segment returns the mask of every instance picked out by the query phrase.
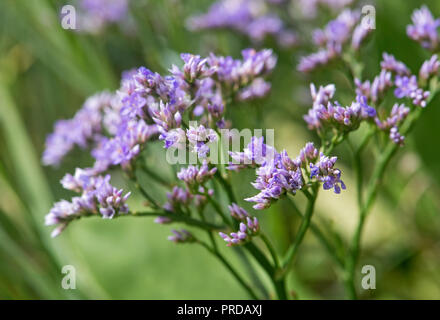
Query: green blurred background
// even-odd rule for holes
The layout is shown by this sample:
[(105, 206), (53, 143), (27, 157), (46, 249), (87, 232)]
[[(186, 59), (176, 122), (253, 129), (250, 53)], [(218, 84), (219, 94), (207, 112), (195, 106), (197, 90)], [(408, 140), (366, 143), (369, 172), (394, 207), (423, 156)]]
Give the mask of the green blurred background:
[[(187, 52), (205, 55), (211, 52), (239, 57), (240, 50), (253, 45), (248, 39), (229, 31), (188, 32), (185, 28), (185, 18), (204, 11), (212, 2), (204, 0), (132, 0), (129, 26), (110, 26), (96, 36), (61, 29), (59, 9), (70, 1), (24, 0), (0, 0), (0, 299), (215, 299), (248, 298), (227, 271), (202, 249), (193, 245), (176, 245), (166, 240), (170, 227), (154, 224), (151, 218), (118, 219), (114, 221), (91, 218), (75, 222), (58, 238), (50, 239), (50, 228), (44, 226), (44, 217), (55, 200), (73, 196), (58, 184), (64, 173), (92, 164), (85, 152), (74, 151), (58, 169), (41, 167), (40, 160), (46, 135), (51, 132), (56, 119), (71, 117), (89, 95), (104, 89), (117, 90), (121, 71), (142, 65), (164, 74), (172, 63), (179, 63), (179, 53)], [(440, 299), (440, 151), (438, 140), (440, 136), (440, 101), (436, 101), (426, 111), (408, 141), (391, 165), (366, 228), (360, 265), (370, 264), (377, 268), (377, 290), (361, 291), (361, 297), (369, 299)], [(233, 106), (230, 116), (236, 128), (275, 128), (275, 145), (294, 154), (308, 141), (316, 138), (306, 127), (302, 119), (310, 101), (308, 89), (311, 80), (319, 85), (336, 82), (340, 101), (347, 102), (353, 97), (346, 78), (338, 69), (306, 76), (294, 71), (299, 57), (310, 49), (306, 46), (293, 51), (275, 50), (280, 60), (272, 78), (273, 88), (271, 96), (257, 103)], [(361, 55), (366, 64), (365, 77), (371, 78), (378, 72), (381, 53), (387, 51), (403, 61), (415, 72), (429, 55), (406, 36), (405, 30), (413, 10), (425, 2), (436, 16), (440, 17), (440, 1), (376, 1), (377, 29)], [(313, 236), (307, 234), (288, 285), (301, 298), (344, 298), (340, 272)], [(318, 202), (315, 221), (322, 226), (339, 232), (341, 243), (349, 240), (357, 220), (356, 198), (349, 153), (344, 145), (336, 149), (349, 191), (339, 196), (322, 192)], [(265, 230), (274, 241), (279, 252), (283, 252), (294, 236), (298, 221), (287, 201), (281, 201), (268, 210), (257, 214)], [(250, 184), (254, 177), (252, 171), (233, 175), (233, 186), (240, 199), (253, 194)], [(148, 156), (152, 166), (171, 179), (173, 171), (164, 164), (162, 144), (154, 144)], [(62, 265), (76, 266), (77, 290), (62, 290)], [(310, 31), (313, 26), (322, 27), (329, 19), (322, 16), (312, 22), (292, 21), (301, 30)], [(164, 201), (164, 189), (146, 181), (155, 197)], [(242, 263), (233, 250), (225, 247), (223, 251), (237, 266)], [(265, 277), (254, 265), (240, 270), (248, 276), (251, 269)], [(134, 195), (129, 202), (133, 207), (139, 206), (140, 198)], [(123, 178), (116, 174), (113, 179), (117, 185), (124, 186)], [(364, 160), (368, 169), (368, 159), (375, 151), (373, 146)], [(258, 47), (271, 47), (273, 43), (267, 42)], [(248, 210), (249, 204), (241, 202)]]

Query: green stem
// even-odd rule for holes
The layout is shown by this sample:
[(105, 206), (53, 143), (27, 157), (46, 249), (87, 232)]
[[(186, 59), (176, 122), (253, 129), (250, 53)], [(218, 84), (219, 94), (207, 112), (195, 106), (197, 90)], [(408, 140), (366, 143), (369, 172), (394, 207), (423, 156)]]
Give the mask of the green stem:
[(226, 215), (223, 212), (220, 206), (216, 201), (215, 199), (208, 195), (205, 196), (207, 197), (209, 202), (211, 203), (215, 210), (221, 217), (224, 223), (229, 226), (232, 227), (232, 223), (230, 219), (228, 219)]
[(240, 284), (248, 293), (251, 298), (258, 301), (258, 297), (253, 290), (244, 280), (240, 275), (234, 268), (225, 258), (220, 252), (216, 250), (211, 248), (206, 244), (204, 242), (198, 241), (199, 245), (200, 244), (212, 254), (220, 260), (223, 264), (231, 273)]
[[(337, 250), (330, 242), (318, 226), (311, 221), (310, 224), (310, 229), (318, 240), (319, 240), (326, 250), (335, 261), (336, 263), (342, 267), (344, 267), (344, 262), (342, 258), (337, 254)], [(294, 202), (289, 196), (288, 198), (293, 208), (295, 213), (302, 219), (304, 218), (303, 214), (301, 212)]]
[(185, 215), (179, 214), (171, 214), (164, 211), (159, 211), (157, 212), (132, 212), (126, 215), (122, 214), (117, 216), (120, 217), (130, 216), (137, 217), (144, 217), (148, 216), (153, 217), (158, 217), (158, 216), (170, 218), (174, 222), (181, 222), (191, 226), (198, 227), (207, 230), (221, 230), (225, 227), (197, 220)]
[(225, 179), (219, 171), (218, 170), (215, 176), (221, 184), (226, 192), (230, 203), (237, 203), (237, 201), (233, 192), (232, 187), (228, 179)]
[[(346, 262), (346, 287), (348, 292), (348, 296), (352, 299), (356, 299), (357, 297), (355, 286), (355, 270), (359, 255), (360, 255), (360, 244), (363, 228), (365, 224), (366, 218), (369, 212), (377, 194), (378, 188), (385, 170), (391, 159), (397, 150), (399, 146), (390, 140), (386, 146), (374, 168), (372, 176), (367, 189), (365, 200), (360, 207), (359, 220), (354, 234), (352, 240), (352, 246)], [(422, 108), (418, 108), (408, 116), (407, 120), (401, 128), (401, 134), (406, 135), (410, 132), (418, 118), (419, 118), (423, 110)]]
[(265, 244), (269, 251), (272, 257), (275, 268), (279, 268), (279, 264), (278, 257), (274, 248), (267, 237), (264, 233), (260, 232), (260, 236), (262, 240)]
[(289, 248), (283, 260), (282, 267), (281, 276), (285, 276), (290, 270), (299, 247), (300, 246), (307, 231), (309, 227), (314, 210), (314, 207), (318, 193), (319, 184), (315, 184), (313, 187), (313, 191), (311, 197), (308, 202), (306, 210), (304, 217), (300, 226), (295, 240)]
[(145, 174), (146, 174), (155, 181), (161, 185), (167, 188), (171, 188), (172, 186), (172, 184), (167, 181), (155, 172), (147, 167), (144, 163), (140, 162), (140, 167)]
[[(213, 248), (216, 252), (218, 250), (217, 245), (217, 244), (213, 235), (212, 230), (206, 230), (207, 233), (210, 240)], [(204, 216), (203, 208), (199, 207), (198, 209), (197, 207), (197, 211), (199, 215), (202, 222), (205, 223), (206, 223), (205, 214)]]
[(148, 201), (148, 202), (152, 204), (153, 207), (157, 209), (161, 207), (159, 205), (152, 196), (147, 193), (145, 189), (141, 186), (137, 180), (138, 179), (132, 179), (135, 185), (135, 186)]

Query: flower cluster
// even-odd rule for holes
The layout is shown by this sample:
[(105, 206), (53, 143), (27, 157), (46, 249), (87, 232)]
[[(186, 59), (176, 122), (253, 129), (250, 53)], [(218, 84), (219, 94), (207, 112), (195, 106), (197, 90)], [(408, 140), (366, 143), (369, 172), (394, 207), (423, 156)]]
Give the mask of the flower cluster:
[[(440, 63), (436, 54), (423, 63), (418, 73), (419, 76), (413, 75), (410, 70), (403, 62), (396, 60), (394, 56), (384, 52), (383, 59), (380, 64), (381, 68), (380, 74), (371, 82), (367, 80), (362, 83), (359, 79), (355, 79), (356, 93), (365, 97), (368, 102), (378, 107), (389, 91), (394, 88), (393, 94), (395, 98), (409, 100), (413, 106), (425, 107), (430, 96), (430, 92), (423, 89), (423, 85), (426, 85), (432, 77), (436, 76), (440, 67)], [(391, 140), (402, 146), (405, 138), (399, 132), (399, 126), (409, 113), (409, 109), (402, 104), (396, 103), (393, 107), (389, 116), (385, 116), (385, 120), (380, 120), (378, 112), (375, 116), (375, 122), (378, 128), (383, 131), (388, 132)]]
[(97, 33), (99, 32), (108, 25), (120, 22), (124, 20), (128, 13), (129, 0), (114, 0), (110, 1), (106, 0), (80, 0), (79, 6), (81, 13), (79, 16), (79, 29), (84, 32)]
[[(308, 143), (300, 152), (299, 156), (294, 159), (290, 158), (285, 150), (280, 153), (275, 151), (275, 155), (272, 160), (264, 162), (257, 167), (256, 172), (257, 176), (256, 181), (252, 184), (256, 189), (260, 191), (257, 195), (244, 199), (247, 201), (256, 203), (253, 207), (258, 210), (266, 209), (274, 202), (286, 194), (294, 194), (307, 185), (305, 177), (311, 172), (310, 179), (314, 178), (324, 184), (324, 189), (329, 189), (329, 186), (333, 187), (336, 193), (340, 192), (339, 184), (346, 188), (340, 180), (340, 170), (332, 168), (337, 157), (332, 157), (333, 165), (330, 166), (330, 162), (326, 162), (323, 154), (319, 160), (318, 156), (318, 150), (314, 147), (313, 143)], [(316, 168), (323, 168), (317, 172)]]
[(407, 33), (410, 38), (420, 43), (423, 48), (433, 51), (437, 49), (440, 43), (439, 35), (437, 30), (440, 26), (440, 18), (435, 19), (432, 14), (426, 6), (422, 6), (419, 10), (415, 10), (412, 15), (412, 20), (413, 24), (407, 26)]
[(238, 171), (245, 168), (254, 167), (261, 165), (266, 162), (272, 160), (275, 154), (275, 150), (273, 147), (269, 146), (264, 143), (264, 137), (252, 137), (250, 143), (244, 148), (243, 152), (236, 152), (230, 151), (229, 154), (232, 159), (227, 168), (230, 170)]
[(231, 29), (239, 32), (247, 36), (255, 42), (260, 42), (269, 36), (274, 37), (280, 47), (291, 47), (297, 45), (297, 36), (293, 30), (287, 28), (275, 9), (284, 0), (221, 0), (214, 3), (209, 9), (207, 13), (192, 17), (187, 20), (187, 27), (191, 30), (216, 29)]
[(299, 0), (297, 2), (302, 15), (308, 18), (315, 18), (317, 15), (319, 7), (326, 7), (334, 12), (338, 12), (342, 9), (351, 4), (354, 0)]
[(221, 232), (219, 234), (223, 240), (227, 243), (227, 246), (234, 246), (243, 244), (251, 240), (251, 238), (257, 235), (260, 230), (260, 226), (257, 218), (249, 215), (246, 210), (240, 207), (237, 204), (233, 203), (229, 208), (231, 215), (235, 220), (240, 221), (239, 226), (239, 230), (235, 232), (228, 234)]
[(373, 119), (376, 114), (376, 110), (367, 103), (367, 98), (362, 95), (356, 95), (356, 101), (352, 102), (350, 106), (343, 107), (336, 101), (330, 101), (336, 91), (334, 85), (321, 86), (317, 93), (315, 87), (312, 83), (311, 87), (311, 91), (313, 102), (313, 106), (304, 117), (305, 120), (310, 130), (316, 130), (318, 134), (324, 137), (327, 132), (335, 130), (342, 133), (357, 129), (362, 121), (366, 120)]
[(82, 216), (96, 214), (100, 213), (103, 218), (112, 218), (116, 215), (121, 214), (128, 213), (129, 209), (126, 203), (126, 201), (130, 195), (130, 192), (124, 195), (122, 189), (117, 189), (110, 184), (110, 175), (102, 176), (92, 176), (88, 171), (77, 168), (74, 175), (67, 174), (61, 181), (64, 188), (80, 193), (82, 196), (73, 197), (71, 201), (62, 200), (54, 204), (54, 206), (46, 216), (45, 221), (46, 225), (59, 225), (52, 233), (53, 237), (59, 235), (67, 226), (70, 222)]
[(323, 183), (323, 187), (326, 191), (333, 188), (335, 193), (338, 194), (341, 192), (341, 188), (345, 190), (346, 188), (345, 183), (340, 179), (341, 173), (340, 169), (334, 168), (334, 166), (337, 160), (337, 157), (329, 157), (321, 153), (319, 161), (316, 164), (310, 163), (311, 178), (315, 178), (319, 181)]
[(192, 234), (188, 231), (184, 229), (180, 230), (172, 230), (173, 235), (170, 236), (169, 235), (168, 240), (173, 242), (176, 243), (188, 243), (196, 241), (196, 240)]
[(313, 35), (313, 42), (319, 47), (319, 51), (307, 56), (301, 58), (298, 68), (299, 72), (311, 72), (319, 67), (327, 65), (332, 61), (341, 57), (344, 51), (344, 47), (350, 42), (351, 49), (358, 50), (360, 46), (367, 36), (372, 30), (361, 23), (359, 23), (360, 17), (360, 12), (346, 9), (334, 20), (330, 21), (325, 28), (316, 30)]
[(190, 190), (194, 190), (194, 188), (204, 184), (207, 181), (213, 177), (217, 170), (216, 166), (210, 169), (206, 160), (205, 160), (201, 166), (195, 166), (191, 165), (186, 168), (182, 168), (177, 174), (178, 179), (183, 180)]
[(171, 192), (167, 192), (167, 203), (164, 204), (163, 208), (167, 211), (174, 213), (180, 212), (182, 209), (182, 207), (187, 207), (190, 203), (193, 197), (191, 193), (190, 192), (179, 187), (175, 186), (173, 188)]
[[(57, 121), (54, 127), (54, 132), (47, 137), (45, 150), (43, 154), (42, 160), (45, 165), (58, 165), (65, 156), (76, 146), (83, 148), (87, 147), (94, 143), (101, 138), (104, 129), (110, 130), (111, 130), (110, 119), (111, 115), (119, 110), (118, 100), (108, 92), (103, 92), (94, 95), (87, 99), (80, 110), (76, 113), (72, 119)], [(103, 123), (108, 125), (103, 128)]]
[(199, 158), (206, 158), (210, 152), (209, 143), (217, 142), (217, 136), (216, 132), (212, 129), (206, 128), (202, 125), (198, 127), (192, 127), (192, 126), (188, 129), (186, 134), (188, 139), (190, 150), (198, 154)]
[[(130, 119), (142, 119), (149, 123), (155, 123), (160, 134), (159, 138), (165, 142), (165, 148), (185, 146), (185, 131), (181, 128), (183, 116), (185, 112), (191, 113), (191, 117), (196, 117), (204, 125), (198, 128), (200, 135), (207, 135), (208, 140), (215, 139), (211, 130), (205, 127), (223, 127), (225, 122), (223, 118), (225, 107), (224, 101), (235, 96), (239, 99), (246, 99), (259, 98), (268, 93), (269, 84), (262, 78), (271, 73), (277, 61), (271, 50), (263, 50), (258, 52), (252, 49), (242, 51), (243, 59), (241, 60), (230, 57), (220, 57), (212, 54), (206, 59), (196, 55), (186, 54), (181, 55), (184, 64), (182, 68), (173, 65), (170, 71), (172, 75), (164, 77), (141, 66), (131, 78), (126, 80), (119, 92), (122, 102), (121, 115)], [(206, 156), (208, 150), (201, 141), (192, 146), (201, 157)], [(194, 143), (194, 128), (187, 131), (187, 137)]]

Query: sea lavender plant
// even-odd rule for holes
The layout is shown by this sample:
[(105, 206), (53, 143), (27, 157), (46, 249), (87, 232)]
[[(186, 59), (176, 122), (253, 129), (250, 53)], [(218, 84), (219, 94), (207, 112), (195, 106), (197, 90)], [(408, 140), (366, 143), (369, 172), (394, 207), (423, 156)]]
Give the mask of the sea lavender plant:
[[(353, 52), (358, 51), (369, 31), (361, 28), (358, 11), (344, 10), (340, 15), (314, 34), (314, 42), (320, 48), (318, 52), (301, 60), (298, 69), (307, 72), (340, 58), (345, 61), (354, 82), (348, 105), (336, 101), (336, 85), (311, 86), (310, 108), (304, 118), (309, 129), (316, 132), (321, 141), (320, 146), (309, 141), (294, 159), (285, 150), (278, 152), (275, 147), (266, 144), (263, 137), (253, 137), (243, 151), (230, 151), (230, 163), (226, 166), (209, 161), (210, 143), (219, 140), (219, 130), (228, 126), (227, 109), (241, 101), (260, 98), (269, 92), (270, 84), (267, 78), (275, 67), (276, 59), (271, 50), (243, 50), (241, 59), (211, 55), (205, 58), (190, 54), (182, 54), (182, 67), (171, 65), (170, 74), (165, 76), (142, 67), (125, 75), (116, 94), (104, 94), (91, 98), (73, 118), (56, 124), (54, 133), (48, 137), (42, 161), (48, 165), (57, 165), (75, 145), (89, 149), (95, 162), (91, 168), (77, 169), (74, 175), (68, 174), (61, 181), (64, 188), (81, 194), (70, 201), (58, 201), (46, 217), (46, 224), (57, 226), (52, 236), (59, 235), (73, 220), (87, 216), (97, 215), (110, 219), (122, 216), (153, 216), (159, 224), (183, 223), (186, 227), (205, 231), (209, 237), (207, 242), (198, 233), (185, 229), (173, 230), (169, 240), (176, 243), (193, 243), (203, 246), (226, 267), (252, 298), (259, 298), (255, 288), (239, 274), (217, 247), (217, 234), (230, 246), (246, 251), (261, 267), (269, 278), (278, 298), (289, 299), (286, 280), (305, 235), (309, 229), (315, 234), (341, 269), (349, 298), (355, 298), (357, 293), (353, 282), (359, 254), (362, 231), (388, 164), (438, 90), (437, 86), (439, 63), (435, 54), (415, 73), (392, 55), (384, 53), (379, 74), (371, 81), (362, 79), (362, 64)], [(359, 220), (350, 244), (335, 245), (312, 220), (320, 189), (331, 190), (337, 195), (348, 187), (342, 180), (342, 170), (335, 166), (338, 158), (333, 155), (335, 148), (345, 142), (353, 152), (353, 167), (356, 172), (359, 214)], [(298, 231), (281, 259), (266, 235), (258, 218), (238, 205), (230, 180), (232, 174), (245, 169), (255, 170), (256, 178), (252, 185), (258, 193), (242, 200), (252, 202), (255, 210), (267, 209), (284, 199), (289, 199), (293, 209), (302, 218)], [(238, 7), (226, 0), (213, 6), (207, 16), (197, 18), (191, 22), (204, 28), (230, 27), (261, 41), (266, 35), (278, 36), (286, 31), (278, 19), (265, 12), (250, 12), (248, 0)], [(143, 156), (151, 143), (160, 140), (166, 148), (184, 149), (198, 156), (198, 163), (180, 168), (176, 175), (178, 181), (171, 184), (149, 169)], [(413, 15), (414, 26), (408, 26), (408, 34), (428, 49), (434, 49), (438, 44), (433, 32), (437, 27), (437, 22), (425, 7)], [(111, 185), (108, 170), (120, 167), (145, 199), (145, 211), (131, 211), (127, 204), (129, 194)], [(169, 188), (164, 205), (150, 194), (138, 179), (137, 168), (156, 182)], [(379, 145), (378, 156), (368, 160), (373, 170), (367, 182), (363, 168), (363, 152), (373, 137), (388, 137), (384, 145)], [(312, 13), (320, 3), (339, 9), (350, 1), (315, 0), (306, 5)], [(219, 185), (227, 197), (229, 216), (225, 211), (219, 199)], [(298, 208), (296, 201), (303, 194), (307, 203), (304, 210)], [(281, 5), (283, 1), (259, 1), (258, 5)], [(362, 136), (359, 144), (351, 137), (356, 130)], [(196, 126), (188, 121), (200, 121)]]
[(187, 21), (187, 27), (191, 30), (222, 29), (231, 29), (247, 36), (255, 42), (261, 42), (269, 36), (274, 38), (280, 46), (288, 48), (295, 46), (298, 42), (296, 33), (284, 23), (277, 11), (278, 7), (283, 4), (284, 0), (279, 1), (269, 0), (221, 0), (214, 3), (209, 9), (207, 13), (191, 17)]

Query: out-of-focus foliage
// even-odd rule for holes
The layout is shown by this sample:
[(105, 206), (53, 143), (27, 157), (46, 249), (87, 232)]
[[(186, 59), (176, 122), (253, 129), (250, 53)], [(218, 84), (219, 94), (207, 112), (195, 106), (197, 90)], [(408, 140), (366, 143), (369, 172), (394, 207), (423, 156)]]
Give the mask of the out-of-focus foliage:
[[(121, 71), (142, 65), (160, 72), (179, 60), (179, 53), (187, 52), (205, 55), (210, 52), (238, 56), (241, 50), (252, 45), (248, 39), (228, 31), (192, 32), (185, 29), (185, 18), (207, 9), (211, 1), (189, 0), (133, 0), (130, 7), (131, 19), (129, 28), (109, 27), (99, 34), (91, 35), (61, 29), (59, 13), (64, 1), (32, 0), (1, 0), (0, 8), (0, 299), (108, 298), (133, 299), (143, 298), (150, 299), (244, 298), (245, 294), (228, 273), (200, 248), (189, 245), (178, 246), (166, 240), (168, 228), (155, 224), (148, 218), (119, 219), (115, 221), (85, 219), (73, 225), (55, 240), (49, 239), (50, 229), (45, 227), (43, 218), (54, 200), (71, 196), (59, 186), (59, 181), (65, 172), (72, 172), (76, 166), (91, 165), (91, 160), (79, 152), (73, 153), (59, 169), (44, 168), (39, 164), (45, 138), (57, 119), (71, 117), (88, 95), (103, 89), (116, 90)], [(440, 298), (440, 152), (436, 141), (440, 134), (440, 100), (420, 118), (413, 136), (409, 138), (405, 150), (400, 151), (389, 170), (367, 226), (363, 243), (364, 249), (360, 265), (369, 264), (377, 266), (377, 290), (363, 292), (362, 298)], [(313, 78), (296, 72), (296, 66), (301, 52), (276, 50), (279, 60), (272, 82), (273, 91), (268, 99), (233, 109), (233, 125), (238, 128), (275, 128), (275, 143), (295, 155), (305, 141), (317, 138), (307, 131), (302, 118), (307, 109), (309, 81), (323, 84), (334, 82), (347, 88), (347, 80), (336, 71), (314, 74)], [(417, 44), (407, 38), (405, 31), (412, 11), (423, 3), (427, 4), (435, 16), (440, 16), (440, 3), (436, 1), (386, 1), (376, 2), (377, 28), (362, 56), (367, 65), (366, 76), (377, 74), (381, 51), (390, 52), (414, 70), (429, 56)], [(299, 298), (343, 298), (343, 286), (336, 281), (336, 269), (328, 256), (313, 236), (308, 234), (290, 281)], [(335, 228), (347, 239), (352, 235), (357, 216), (354, 187), (339, 197), (323, 194), (318, 203), (317, 222), (327, 229)], [(287, 202), (280, 202), (258, 216), (264, 228), (274, 238), (278, 251), (284, 252), (294, 235), (298, 222)], [(255, 177), (249, 172), (233, 178), (233, 186), (240, 199), (253, 193), (249, 183)], [(74, 265), (77, 271), (77, 290), (62, 290), (62, 265)], [(148, 156), (153, 166), (171, 177), (172, 173), (163, 160), (162, 144), (156, 144)], [(346, 185), (352, 185), (351, 162), (343, 163)], [(238, 256), (229, 247), (222, 251), (236, 263), (240, 263)], [(159, 187), (152, 186), (152, 193), (159, 198), (164, 193)], [(341, 155), (349, 153), (341, 146), (335, 150)], [(326, 21), (321, 19), (314, 22), (316, 27), (324, 25)], [(133, 196), (132, 205), (139, 201)]]

